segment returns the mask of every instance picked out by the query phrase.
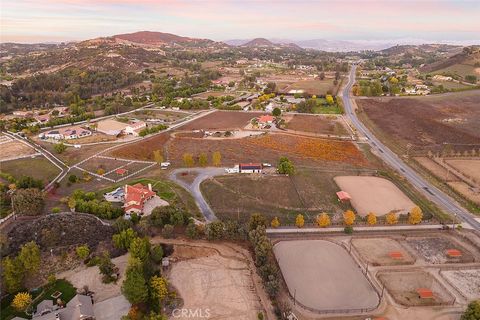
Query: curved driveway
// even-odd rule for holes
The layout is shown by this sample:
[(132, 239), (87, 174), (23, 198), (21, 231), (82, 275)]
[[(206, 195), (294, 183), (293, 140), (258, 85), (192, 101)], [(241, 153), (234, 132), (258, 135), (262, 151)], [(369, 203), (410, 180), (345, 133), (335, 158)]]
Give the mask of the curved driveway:
[[(215, 176), (224, 175), (225, 173), (225, 168), (209, 167), (205, 168), (189, 168), (175, 169), (170, 173), (169, 178), (173, 181), (186, 189), (191, 193), (194, 198), (196, 203), (208, 223), (217, 219), (217, 218), (207, 202), (206, 201), (200, 189), (200, 184), (205, 180)], [(196, 173), (197, 175), (192, 183), (190, 184), (183, 180), (178, 178), (177, 175), (184, 172), (191, 173)]]
[(472, 215), (453, 199), (427, 181), (407, 165), (394, 153), (379, 140), (372, 133), (358, 118), (352, 107), (350, 92), (355, 80), (356, 65), (353, 65), (349, 77), (349, 81), (342, 92), (342, 96), (347, 117), (358, 131), (364, 135), (372, 148), (377, 150), (380, 157), (389, 165), (401, 174), (413, 185), (430, 200), (448, 213), (457, 216), (463, 221), (469, 223), (475, 230), (480, 230), (480, 222), (476, 220)]

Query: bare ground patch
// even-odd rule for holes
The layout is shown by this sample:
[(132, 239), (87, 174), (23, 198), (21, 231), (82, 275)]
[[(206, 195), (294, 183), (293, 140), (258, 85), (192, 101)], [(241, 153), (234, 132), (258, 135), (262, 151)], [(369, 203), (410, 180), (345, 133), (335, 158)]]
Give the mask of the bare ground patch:
[(88, 286), (89, 290), (94, 292), (94, 302), (99, 302), (117, 296), (121, 294), (121, 286), (123, 282), (129, 254), (126, 254), (112, 259), (112, 261), (119, 269), (120, 276), (116, 282), (117, 283), (112, 283), (106, 284), (102, 282), (102, 276), (97, 266), (89, 267), (82, 265), (74, 269), (55, 275), (59, 278), (63, 278), (72, 283), (72, 285), (78, 289)]
[(18, 141), (12, 140), (12, 141), (0, 144), (2, 151), (0, 154), (0, 161), (4, 160), (17, 158), (19, 157), (31, 155), (36, 153), (36, 151), (32, 148)]
[(441, 276), (445, 279), (469, 300), (480, 299), (480, 269), (470, 269), (468, 270), (446, 270), (440, 272)]
[[(200, 249), (190, 247), (177, 254), (183, 259), (174, 263), (169, 273), (170, 282), (177, 290), (184, 302), (183, 308), (194, 310), (199, 309), (204, 310), (208, 309), (211, 317), (215, 319), (255, 319), (262, 308), (258, 297), (255, 292), (251, 273), (246, 262), (240, 259), (221, 255), (217, 252), (212, 253), (210, 249), (205, 252), (204, 248), (199, 252), (193, 252)], [(176, 252), (181, 247), (176, 246)]]

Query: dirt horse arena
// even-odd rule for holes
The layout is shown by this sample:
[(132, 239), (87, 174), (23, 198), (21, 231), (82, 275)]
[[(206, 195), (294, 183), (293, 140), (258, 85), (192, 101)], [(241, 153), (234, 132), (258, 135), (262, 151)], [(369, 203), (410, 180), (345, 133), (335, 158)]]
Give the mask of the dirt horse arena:
[[(377, 275), (380, 280), (385, 286), (386, 289), (396, 302), (404, 306), (430, 306), (450, 304), (454, 304), (454, 298), (442, 284), (436, 280), (433, 276), (426, 272), (420, 271), (406, 271), (404, 272), (382, 272)], [(419, 289), (428, 289), (433, 293), (432, 297), (426, 298), (421, 298), (418, 292)]]
[(341, 190), (348, 192), (352, 198), (350, 202), (360, 216), (365, 217), (370, 211), (379, 217), (390, 212), (394, 212), (400, 214), (406, 214), (416, 205), (405, 195), (390, 181), (382, 178), (369, 176), (340, 176), (333, 178)]
[(335, 243), (324, 240), (296, 240), (294, 241), (281, 241), (274, 245), (274, 252), (291, 296), (295, 298), (298, 303), (313, 311), (326, 312), (334, 310), (355, 310), (359, 311), (376, 308), (379, 302), (379, 298), (375, 290), (345, 249)]
[(352, 244), (364, 261), (373, 266), (382, 266), (405, 265), (414, 264), (415, 259), (397, 240), (389, 238), (352, 238)]
[[(407, 238), (408, 245), (414, 249), (418, 256), (430, 264), (459, 263), (463, 263), (474, 262), (475, 260), (472, 254), (455, 240), (449, 237), (443, 236), (436, 236), (434, 237), (415, 237)], [(447, 251), (452, 249), (460, 251), (461, 256), (455, 257), (450, 257)]]

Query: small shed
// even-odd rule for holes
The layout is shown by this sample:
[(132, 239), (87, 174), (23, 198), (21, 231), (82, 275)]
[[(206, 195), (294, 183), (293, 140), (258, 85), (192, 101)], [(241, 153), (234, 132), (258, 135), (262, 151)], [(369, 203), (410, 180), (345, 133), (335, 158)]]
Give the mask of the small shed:
[(389, 256), (393, 259), (398, 260), (402, 260), (404, 257), (402, 252), (398, 251), (391, 251), (389, 254)]
[(122, 176), (126, 174), (127, 172), (128, 174), (128, 170), (124, 168), (118, 168), (120, 169), (116, 169), (115, 172), (118, 175)]
[(346, 192), (344, 191), (340, 191), (336, 193), (337, 196), (339, 201), (343, 202), (347, 202), (347, 201), (351, 200), (351, 196)]
[(462, 256), (462, 252), (456, 249), (448, 249), (446, 252), (447, 256), (451, 258), (460, 258)]
[(432, 299), (433, 297), (433, 293), (430, 289), (426, 288), (418, 288), (417, 291), (418, 294), (420, 299)]

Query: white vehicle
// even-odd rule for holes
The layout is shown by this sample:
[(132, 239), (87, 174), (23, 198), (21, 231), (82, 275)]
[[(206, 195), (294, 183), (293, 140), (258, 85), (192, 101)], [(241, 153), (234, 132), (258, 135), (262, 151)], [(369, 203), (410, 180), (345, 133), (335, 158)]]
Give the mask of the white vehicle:
[(226, 168), (225, 171), (227, 173), (239, 173), (240, 171), (238, 167), (233, 167), (235, 168)]
[(262, 163), (262, 166), (265, 167), (271, 167), (273, 166), (269, 163)]
[(161, 166), (162, 168), (166, 168), (170, 166), (172, 164), (169, 162), (161, 162)]

